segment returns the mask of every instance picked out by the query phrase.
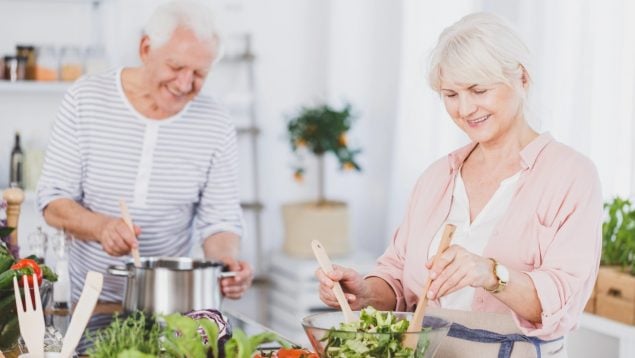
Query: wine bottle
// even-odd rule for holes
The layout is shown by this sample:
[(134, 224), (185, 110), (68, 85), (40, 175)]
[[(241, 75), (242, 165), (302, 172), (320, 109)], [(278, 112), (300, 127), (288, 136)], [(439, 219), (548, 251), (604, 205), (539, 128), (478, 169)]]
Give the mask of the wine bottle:
[(23, 173), (24, 156), (20, 144), (20, 136), (19, 132), (16, 132), (15, 137), (15, 141), (14, 146), (11, 153), (10, 166), (10, 186), (16, 186), (20, 188), (24, 188)]

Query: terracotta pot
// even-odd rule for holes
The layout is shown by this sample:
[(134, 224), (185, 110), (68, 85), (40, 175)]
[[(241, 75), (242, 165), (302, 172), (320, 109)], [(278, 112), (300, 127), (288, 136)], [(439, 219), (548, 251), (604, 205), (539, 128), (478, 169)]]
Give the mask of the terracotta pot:
[(320, 205), (316, 202), (309, 202), (286, 204), (282, 206), (285, 231), (284, 244), (283, 248), (285, 253), (293, 257), (312, 258), (313, 254), (310, 243), (314, 240), (319, 240), (324, 246), (331, 257), (345, 256), (350, 251), (349, 228), (349, 217), (347, 205), (342, 202), (328, 201)]

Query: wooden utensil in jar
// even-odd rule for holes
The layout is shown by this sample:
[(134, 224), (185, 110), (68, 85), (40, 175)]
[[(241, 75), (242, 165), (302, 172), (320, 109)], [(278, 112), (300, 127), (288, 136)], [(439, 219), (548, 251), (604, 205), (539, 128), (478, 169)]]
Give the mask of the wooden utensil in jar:
[[(425, 311), (428, 302), (427, 293), (431, 284), (432, 280), (429, 276), (422, 292), (419, 298), (416, 309), (410, 322), (407, 332), (420, 332), (422, 327)], [(435, 256), (433, 260), (435, 264), (439, 257), (450, 245), (456, 226), (450, 224), (446, 224), (444, 231)], [(413, 334), (406, 334), (403, 342), (404, 346), (415, 349), (418, 343), (419, 335)]]

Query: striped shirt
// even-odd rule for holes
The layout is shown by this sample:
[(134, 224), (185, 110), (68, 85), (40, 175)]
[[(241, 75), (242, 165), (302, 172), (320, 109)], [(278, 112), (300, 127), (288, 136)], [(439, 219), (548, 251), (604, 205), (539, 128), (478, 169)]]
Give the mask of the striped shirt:
[[(132, 221), (143, 230), (138, 238), (140, 256), (187, 256), (195, 242), (202, 243), (205, 238), (220, 232), (242, 233), (242, 219), (237, 184), (238, 158), (235, 129), (225, 109), (216, 100), (199, 95), (173, 117), (161, 120), (150, 119), (137, 112), (124, 94), (120, 69), (80, 79), (65, 94), (50, 140), (38, 189), (37, 199), (39, 209), (43, 210), (51, 201), (62, 198), (73, 199), (89, 210), (116, 217), (120, 216), (118, 201), (123, 198), (128, 204)], [(70, 252), (71, 299), (76, 302), (81, 292), (86, 274), (90, 270), (105, 273), (109, 265), (120, 265), (131, 258), (108, 256), (97, 241), (74, 240)], [(100, 299), (106, 301), (122, 301), (125, 280), (106, 274)]]

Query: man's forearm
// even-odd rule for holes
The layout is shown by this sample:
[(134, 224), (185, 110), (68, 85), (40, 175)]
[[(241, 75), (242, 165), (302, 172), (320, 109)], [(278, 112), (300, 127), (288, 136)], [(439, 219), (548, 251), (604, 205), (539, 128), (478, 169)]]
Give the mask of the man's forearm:
[(240, 239), (237, 234), (229, 232), (221, 232), (210, 236), (204, 241), (203, 247), (206, 258), (215, 260), (219, 260), (225, 257), (230, 257), (237, 260), (240, 249)]
[(44, 216), (46, 223), (54, 227), (61, 229), (79, 239), (87, 241), (97, 241), (99, 229), (106, 218), (104, 215), (93, 212), (85, 208), (73, 200), (69, 199), (58, 199), (49, 203), (44, 211)]

